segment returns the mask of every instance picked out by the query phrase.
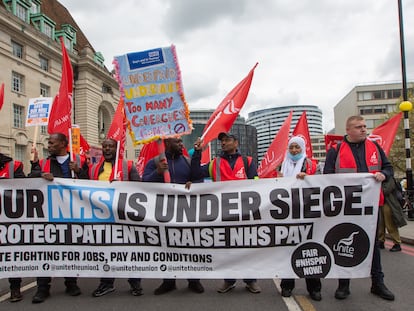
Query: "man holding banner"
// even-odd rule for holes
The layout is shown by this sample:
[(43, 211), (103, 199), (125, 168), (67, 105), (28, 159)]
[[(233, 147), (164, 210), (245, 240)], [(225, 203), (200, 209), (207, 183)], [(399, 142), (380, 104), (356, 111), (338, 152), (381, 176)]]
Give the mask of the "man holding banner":
[[(220, 132), (217, 139), (221, 141), (222, 153), (211, 161), (208, 165), (203, 166), (204, 177), (211, 177), (215, 181), (225, 181), (247, 179), (253, 179), (257, 177), (257, 169), (251, 157), (246, 157), (241, 155), (238, 150), (238, 137), (233, 134), (225, 132)], [(257, 283), (257, 279), (243, 279), (246, 285), (246, 289), (253, 293), (260, 293), (261, 289)], [(220, 293), (225, 293), (230, 291), (235, 288), (236, 279), (225, 279), (222, 286), (217, 291)], [(201, 157), (200, 152), (197, 157)], [(197, 153), (195, 151), (194, 157)]]
[[(143, 182), (165, 182), (164, 176), (165, 176), (164, 172), (169, 171), (171, 183), (184, 184), (186, 188), (189, 188), (192, 182), (203, 182), (203, 180), (200, 176), (200, 157), (196, 158), (195, 161), (189, 159), (182, 154), (184, 146), (181, 138), (169, 138), (164, 140), (165, 146), (165, 156), (157, 156), (148, 161), (145, 167), (143, 177)], [(154, 295), (160, 295), (176, 289), (176, 283), (175, 279), (164, 279), (162, 284), (154, 291)], [(192, 291), (198, 293), (203, 293), (204, 289), (199, 279), (188, 279), (188, 288)], [(198, 140), (195, 145), (195, 149), (201, 150), (201, 142)]]
[[(23, 163), (19, 161), (14, 160), (10, 157), (0, 153), (0, 179), (21, 178), (25, 177), (23, 170)], [(16, 302), (22, 300), (22, 295), (20, 290), (22, 278), (9, 278), (10, 290), (10, 302)]]
[[(113, 139), (105, 139), (102, 143), (102, 156), (99, 162), (94, 164), (89, 167), (89, 179), (93, 180), (108, 181), (118, 180), (119, 181), (140, 181), (139, 175), (135, 166), (131, 160), (128, 161), (120, 159), (116, 166), (115, 161), (118, 159), (117, 154), (117, 141)], [(115, 278), (101, 278), (98, 288), (93, 291), (92, 296), (95, 297), (100, 297), (112, 292), (115, 290), (114, 285)], [(137, 278), (129, 278), (128, 281), (130, 285), (130, 293), (134, 296), (142, 296), (141, 279)]]
[[(367, 172), (372, 173), (377, 182), (381, 182), (393, 176), (393, 169), (382, 148), (375, 142), (367, 139), (367, 134), (366, 123), (363, 117), (359, 116), (350, 116), (346, 122), (346, 134), (342, 142), (328, 151), (326, 158), (324, 169), (324, 174), (343, 173), (358, 173)], [(371, 293), (387, 300), (395, 300), (394, 295), (384, 284), (379, 247), (376, 237), (375, 241), (373, 256), (372, 260), (371, 275), (372, 282)], [(340, 299), (346, 299), (350, 294), (349, 285), (351, 279), (339, 279), (339, 284), (335, 294), (335, 298)], [(384, 198), (381, 191), (379, 202), (379, 208), (384, 204)]]
[[(50, 155), (47, 159), (38, 159), (38, 155), (36, 150), (34, 150), (34, 159), (29, 177), (41, 177), (47, 180), (52, 181), (54, 177), (68, 178), (72, 178), (72, 174), (77, 177), (82, 172), (81, 167), (86, 170), (86, 161), (82, 163), (79, 156), (77, 156), (77, 161), (71, 161), (71, 157), (68, 151), (68, 140), (65, 134), (61, 133), (54, 133), (49, 136), (48, 143), (48, 151)], [(50, 287), (51, 277), (37, 277), (37, 291), (32, 299), (32, 303), (40, 303), (44, 302), (46, 298), (50, 296)], [(77, 296), (81, 294), (80, 288), (77, 285), (77, 277), (65, 277), (66, 293), (71, 296)]]

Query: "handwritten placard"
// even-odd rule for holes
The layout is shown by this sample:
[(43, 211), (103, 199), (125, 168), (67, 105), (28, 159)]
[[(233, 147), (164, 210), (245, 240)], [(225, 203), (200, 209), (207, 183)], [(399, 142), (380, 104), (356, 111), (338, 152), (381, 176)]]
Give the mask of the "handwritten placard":
[(125, 104), (125, 112), (128, 122), (128, 126), (134, 145), (151, 141), (156, 139), (180, 136), (190, 134), (192, 129), (192, 124), (189, 114), (188, 106), (185, 100), (179, 67), (175, 47), (160, 48), (139, 52), (130, 53), (115, 57), (114, 63), (116, 71), (116, 75)]

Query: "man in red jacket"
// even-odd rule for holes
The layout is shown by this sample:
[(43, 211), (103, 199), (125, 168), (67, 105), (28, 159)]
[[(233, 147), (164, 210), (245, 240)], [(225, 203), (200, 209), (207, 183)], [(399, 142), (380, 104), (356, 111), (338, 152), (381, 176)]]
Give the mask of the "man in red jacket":
[[(19, 161), (13, 160), (12, 158), (7, 156), (0, 152), (0, 179), (21, 178), (25, 177), (23, 170), (23, 163)], [(10, 290), (10, 302), (16, 302), (22, 300), (22, 295), (20, 289), (22, 278), (9, 278)]]
[[(89, 179), (93, 180), (110, 181), (114, 180), (123, 181), (140, 181), (140, 178), (136, 168), (132, 161), (118, 160), (117, 169), (115, 169), (116, 165), (115, 165), (117, 149), (117, 141), (110, 139), (105, 139), (102, 143), (102, 156), (99, 162), (89, 166)], [(100, 297), (112, 292), (115, 290), (114, 284), (115, 278), (101, 278), (99, 286), (93, 291), (92, 296), (95, 297)], [(130, 285), (130, 293), (134, 296), (138, 296), (142, 295), (142, 289), (140, 283), (142, 279), (136, 278), (129, 278), (128, 281)]]
[[(251, 157), (242, 156), (238, 149), (238, 137), (232, 133), (221, 132), (218, 136), (218, 140), (220, 140), (222, 151), (220, 155), (212, 160), (208, 165), (203, 166), (204, 177), (211, 177), (215, 181), (224, 181), (248, 179), (254, 179), (258, 176), (256, 166)], [(252, 293), (260, 293), (261, 289), (257, 283), (257, 279), (243, 279), (246, 285), (246, 289)], [(220, 293), (226, 293), (235, 288), (236, 279), (225, 279), (221, 287), (217, 291)], [(193, 155), (193, 158), (201, 157), (201, 151), (196, 149)]]
[[(346, 134), (342, 142), (335, 148), (331, 148), (327, 154), (324, 169), (324, 174), (345, 173), (361, 173), (359, 172), (371, 173), (377, 182), (381, 182), (393, 176), (393, 169), (384, 152), (378, 144), (371, 140), (367, 139), (367, 133), (366, 122), (362, 116), (350, 116), (346, 122)], [(395, 300), (394, 294), (384, 285), (384, 274), (382, 270), (380, 251), (376, 235), (375, 240), (372, 260), (371, 273), (371, 278), (372, 282), (371, 289), (371, 293), (386, 300)], [(338, 279), (338, 287), (335, 293), (335, 299), (346, 299), (350, 294), (350, 279)], [(382, 193), (379, 199), (379, 209), (383, 204), (384, 199)]]
[[(54, 133), (49, 136), (48, 143), (48, 151), (50, 155), (47, 159), (38, 159), (37, 151), (35, 150), (31, 171), (28, 177), (41, 177), (47, 180), (52, 181), (55, 177), (68, 178), (77, 177), (82, 172), (81, 167), (87, 164), (78, 157), (77, 157), (76, 161), (72, 161), (69, 153), (68, 152), (68, 140), (64, 133)], [(50, 296), (50, 289), (51, 277), (37, 277), (37, 291), (32, 299), (32, 303), (41, 303)], [(77, 296), (81, 294), (80, 288), (77, 285), (77, 277), (65, 277), (66, 293), (71, 296)], [(87, 170), (87, 166), (83, 169)]]

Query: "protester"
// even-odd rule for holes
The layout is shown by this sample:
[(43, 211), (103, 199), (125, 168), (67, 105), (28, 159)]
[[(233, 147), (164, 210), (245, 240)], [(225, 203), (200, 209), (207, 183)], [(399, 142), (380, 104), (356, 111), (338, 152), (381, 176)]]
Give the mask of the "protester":
[[(232, 180), (255, 179), (257, 176), (257, 171), (256, 166), (251, 157), (242, 156), (238, 150), (238, 139), (236, 135), (228, 133), (222, 132), (218, 136), (218, 140), (220, 140), (222, 151), (220, 155), (212, 160), (208, 165), (203, 166), (204, 177), (211, 177), (213, 181), (228, 181)], [(235, 288), (236, 279), (225, 279), (223, 284), (218, 290), (219, 293), (225, 293)], [(260, 293), (261, 289), (257, 283), (257, 279), (244, 279), (247, 289), (252, 293)], [(193, 159), (196, 157), (201, 157), (201, 152), (194, 152)]]
[[(78, 155), (76, 161), (71, 161), (71, 157), (68, 151), (68, 140), (64, 133), (54, 133), (49, 136), (48, 143), (48, 151), (50, 155), (47, 159), (39, 159), (36, 149), (34, 152), (34, 159), (32, 163), (31, 171), (28, 177), (41, 177), (49, 181), (53, 181), (54, 177), (66, 178), (79, 177), (78, 174), (81, 173), (81, 168), (87, 171), (86, 162), (81, 160)], [(37, 277), (37, 291), (32, 299), (32, 303), (43, 303), (50, 295), (50, 289), (51, 277)], [(65, 277), (66, 293), (71, 296), (77, 296), (81, 294), (80, 288), (77, 285), (77, 277)]]
[[(0, 154), (0, 179), (24, 178), (25, 176), (23, 169), (23, 163), (1, 153)], [(10, 290), (10, 302), (16, 302), (21, 301), (23, 297), (20, 290), (21, 286), (22, 278), (9, 278)]]
[(382, 183), (382, 188), (384, 195), (384, 204), (380, 210), (378, 230), (378, 237), (380, 250), (385, 248), (385, 234), (387, 230), (394, 244), (390, 249), (391, 252), (397, 252), (401, 251), (401, 240), (398, 228), (407, 224), (402, 210), (404, 198), (403, 197), (401, 186), (392, 176)]
[[(136, 168), (132, 161), (118, 160), (117, 166), (117, 170), (115, 173), (115, 164), (117, 153), (117, 141), (112, 139), (105, 139), (102, 143), (102, 156), (99, 162), (89, 166), (88, 175), (89, 179), (93, 180), (108, 181), (116, 180), (123, 181), (140, 181), (140, 177)], [(93, 291), (92, 296), (95, 297), (100, 297), (114, 291), (115, 289), (114, 284), (115, 278), (101, 278), (99, 286)], [(142, 295), (141, 278), (129, 278), (128, 281), (130, 285), (130, 293), (134, 296), (138, 296)]]
[[(311, 160), (306, 157), (306, 144), (304, 139), (298, 136), (293, 136), (288, 143), (288, 150), (281, 167), (281, 171), (278, 177), (295, 177), (299, 179), (304, 179), (306, 175), (313, 175), (316, 171), (316, 165)], [(320, 301), (322, 299), (321, 294), (321, 282), (319, 278), (305, 278), (307, 289), (311, 298), (316, 301)], [(282, 279), (281, 284), (281, 295), (284, 297), (290, 297), (295, 286), (295, 279)]]
[[(381, 182), (393, 176), (393, 169), (384, 152), (380, 146), (367, 138), (366, 122), (362, 116), (350, 116), (346, 122), (346, 134), (342, 142), (328, 151), (326, 158), (324, 169), (324, 174), (359, 172), (367, 172), (372, 173), (377, 182)], [(371, 276), (372, 282), (371, 293), (387, 300), (395, 300), (394, 294), (384, 285), (379, 246), (375, 235), (375, 239), (371, 270)], [(350, 279), (340, 279), (338, 287), (335, 293), (335, 298), (340, 299), (346, 299), (350, 294), (349, 286), (350, 284)], [(380, 209), (383, 204), (383, 196), (381, 192), (379, 203)]]
[[(165, 157), (159, 156), (152, 158), (145, 166), (143, 176), (143, 182), (165, 182), (164, 177), (164, 173), (168, 170), (171, 179), (171, 183), (185, 184), (188, 189), (192, 182), (201, 182), (204, 180), (200, 176), (200, 157), (195, 161), (191, 160), (183, 155), (183, 150), (184, 146), (181, 138), (169, 138), (164, 140), (165, 146)], [(176, 289), (176, 283), (175, 279), (164, 279), (162, 284), (154, 291), (154, 295), (161, 295)], [(199, 279), (188, 279), (188, 288), (192, 291), (198, 293), (203, 293), (204, 289)], [(195, 144), (195, 148), (200, 149), (200, 143), (199, 141)]]

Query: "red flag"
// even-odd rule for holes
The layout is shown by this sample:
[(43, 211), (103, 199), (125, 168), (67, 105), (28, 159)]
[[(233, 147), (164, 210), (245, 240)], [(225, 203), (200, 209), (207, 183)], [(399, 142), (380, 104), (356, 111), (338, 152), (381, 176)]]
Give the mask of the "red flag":
[(0, 110), (2, 109), (4, 102), (4, 90), (5, 86), (3, 82), (0, 89)]
[(403, 114), (402, 111), (391, 118), (374, 129), (373, 129), (372, 133), (368, 137), (369, 139), (377, 141), (384, 151), (387, 156), (388, 156), (394, 140), (396, 134)]
[[(143, 176), (145, 166), (149, 160), (160, 154), (160, 150), (159, 146), (158, 141), (153, 141), (146, 144), (144, 144), (141, 150), (136, 163), (136, 167), (141, 177), (142, 176)], [(183, 155), (189, 158), (189, 154), (186, 148), (183, 148)]]
[(158, 148), (157, 141), (153, 141), (151, 142), (143, 145), (137, 160), (136, 166), (140, 176), (143, 176), (145, 166), (149, 160), (158, 155), (159, 153)]
[(84, 155), (90, 151), (90, 146), (86, 140), (82, 135), (81, 133), (80, 138), (80, 155)]
[(62, 50), (62, 75), (58, 94), (55, 97), (52, 106), (49, 118), (48, 129), (48, 133), (50, 134), (59, 132), (68, 135), (68, 129), (71, 128), (71, 117), (72, 103), (73, 81), (73, 73), (72, 66), (65, 47), (63, 41), (62, 37), (60, 38)]
[(328, 134), (324, 136), (325, 140), (325, 147), (327, 153), (331, 148), (335, 148), (337, 144), (343, 140), (343, 135), (340, 135)]
[(206, 148), (202, 152), (202, 154), (200, 164), (203, 165), (208, 164), (211, 160), (211, 146), (209, 143)]
[(258, 64), (257, 62), (247, 76), (225, 97), (217, 108), (213, 113), (208, 121), (205, 126), (202, 136), (203, 141), (204, 145), (217, 138), (218, 134), (221, 132), (228, 132), (232, 126), (244, 104), (248, 95), (254, 72), (254, 70)]
[(119, 159), (123, 159), (125, 149), (126, 137), (126, 123), (127, 125), (125, 114), (124, 101), (122, 96), (121, 96), (116, 110), (110, 127), (107, 134), (107, 139), (113, 139), (120, 142)]
[(258, 176), (261, 178), (267, 178), (274, 177), (276, 168), (281, 164), (286, 154), (287, 146), (289, 138), (290, 126), (292, 118), (293, 112), (291, 111), (288, 117), (284, 122), (268, 149), (261, 162), (258, 169)]
[(297, 123), (295, 128), (293, 131), (292, 136), (298, 136), (302, 137), (305, 141), (306, 147), (306, 157), (310, 159), (314, 158), (313, 157), (313, 153), (309, 131), (306, 113), (306, 111), (303, 111), (303, 112)]

